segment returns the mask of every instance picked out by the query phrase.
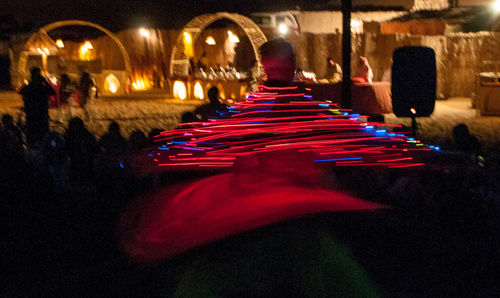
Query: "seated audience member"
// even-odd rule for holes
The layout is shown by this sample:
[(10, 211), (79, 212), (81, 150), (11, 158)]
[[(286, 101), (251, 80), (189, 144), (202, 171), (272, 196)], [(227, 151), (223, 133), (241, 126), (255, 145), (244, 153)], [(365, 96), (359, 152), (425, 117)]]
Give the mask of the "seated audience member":
[(221, 118), (224, 113), (228, 112), (228, 106), (220, 102), (219, 97), (219, 92), (218, 88), (214, 86), (208, 90), (208, 95), (210, 103), (202, 105), (196, 108), (193, 113), (196, 117), (202, 121), (207, 121), (210, 119)]
[(23, 151), (25, 147), (25, 137), (20, 128), (15, 125), (13, 117), (9, 114), (4, 114), (1, 119), (2, 121), (3, 131), (8, 139), (11, 147), (14, 151), (19, 152)]
[(154, 128), (150, 130), (147, 137), (148, 138), (148, 142), (150, 146), (154, 146), (155, 142), (154, 141), (156, 136), (160, 135), (161, 132), (165, 130), (163, 130), (158, 128)]
[(99, 139), (99, 144), (106, 155), (116, 155), (121, 156), (126, 154), (127, 147), (127, 143), (126, 139), (122, 136), (120, 131), (120, 127), (118, 123), (113, 121), (108, 125), (108, 131)]
[(95, 177), (94, 176), (94, 168), (96, 159), (100, 151), (98, 144), (94, 136), (86, 128), (81, 118), (75, 117), (69, 120), (67, 129), (64, 134), (65, 144), (65, 149), (69, 157), (70, 165), (70, 175), (72, 183), (82, 184), (91, 183)]
[(372, 83), (373, 79), (373, 72), (370, 66), (366, 57), (360, 56), (357, 69), (354, 78), (351, 80), (355, 81)]
[(459, 124), (453, 128), (453, 134), (456, 147), (457, 150), (476, 156), (482, 155), (482, 149), (481, 145), (478, 140), (475, 136), (471, 134), (467, 126), (467, 125), (463, 124)]
[(137, 152), (147, 147), (148, 145), (148, 140), (144, 133), (141, 130), (137, 129), (133, 131), (129, 137), (129, 151), (132, 153)]
[(324, 77), (331, 83), (336, 83), (341, 81), (342, 79), (342, 70), (341, 66), (337, 63), (333, 61), (332, 57), (328, 57), (327, 60), (327, 66), (326, 71)]

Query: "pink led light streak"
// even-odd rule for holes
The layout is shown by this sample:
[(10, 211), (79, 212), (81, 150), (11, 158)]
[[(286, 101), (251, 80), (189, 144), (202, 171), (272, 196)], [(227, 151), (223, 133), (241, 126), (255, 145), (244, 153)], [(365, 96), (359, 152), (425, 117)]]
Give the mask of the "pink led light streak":
[[(424, 165), (413, 157), (414, 153), (432, 151), (429, 147), (425, 146), (414, 140), (408, 140), (405, 135), (385, 132), (379, 128), (379, 124), (359, 122), (358, 115), (353, 116), (329, 102), (313, 100), (306, 96), (303, 90), (296, 87), (285, 87), (279, 88), (260, 86), (260, 93), (252, 94), (244, 101), (230, 108), (230, 112), (226, 117), (205, 122), (197, 122), (181, 124), (181, 128), (161, 133), (155, 141), (159, 146), (147, 150), (148, 155), (156, 158), (147, 158), (152, 169), (184, 168), (189, 169), (214, 166), (230, 167), (238, 163), (236, 159), (245, 156), (292, 150), (298, 152), (311, 152), (316, 155), (316, 163), (337, 166), (381, 166), (393, 168), (400, 167), (414, 167)], [(344, 158), (360, 158), (356, 161), (336, 162), (334, 160)], [(193, 157), (188, 161), (182, 158), (187, 152)], [(163, 150), (168, 150), (169, 155), (156, 155)], [(223, 161), (219, 158), (231, 158), (231, 161)], [(386, 128), (396, 125), (382, 125)]]

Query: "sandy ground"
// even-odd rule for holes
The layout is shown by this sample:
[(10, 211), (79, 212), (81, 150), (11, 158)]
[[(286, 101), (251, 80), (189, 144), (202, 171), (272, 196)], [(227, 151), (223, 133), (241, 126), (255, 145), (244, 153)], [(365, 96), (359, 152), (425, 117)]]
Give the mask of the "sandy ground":
[[(199, 101), (181, 101), (168, 98), (168, 94), (156, 91), (138, 94), (121, 98), (98, 98), (92, 108), (92, 115), (93, 121), (87, 121), (81, 108), (75, 108), (75, 115), (83, 118), (90, 131), (99, 136), (105, 132), (109, 123), (114, 120), (120, 124), (124, 135), (128, 137), (132, 131), (139, 129), (147, 134), (153, 127), (168, 130), (175, 128), (179, 123), (181, 114), (186, 111), (192, 110), (203, 102)], [(468, 125), (472, 133), (477, 136), (487, 152), (500, 154), (500, 117), (490, 116), (480, 116), (476, 110), (472, 108), (470, 98), (451, 98), (437, 101), (434, 113), (429, 117), (418, 119), (419, 127), (419, 137), (425, 144), (441, 145), (444, 149), (452, 147), (452, 128), (459, 123), (464, 123)], [(14, 92), (0, 92), (0, 113), (11, 113), (16, 120), (23, 115), (19, 112), (23, 102), (19, 95)], [(60, 123), (54, 121), (61, 118), (57, 109), (51, 109), (50, 112), (52, 129), (62, 132), (65, 128), (66, 122)], [(412, 121), (408, 118), (398, 118), (393, 114), (385, 114), (385, 123), (400, 124), (410, 126)]]

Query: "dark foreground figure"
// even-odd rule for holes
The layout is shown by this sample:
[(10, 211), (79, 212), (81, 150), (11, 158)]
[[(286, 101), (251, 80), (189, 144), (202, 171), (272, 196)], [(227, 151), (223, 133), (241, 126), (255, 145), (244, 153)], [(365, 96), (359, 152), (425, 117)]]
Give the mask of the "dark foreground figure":
[(55, 95), (55, 92), (42, 75), (39, 68), (31, 68), (31, 80), (29, 84), (21, 88), (19, 92), (22, 95), (24, 103), (24, 109), (26, 116), (26, 122), (27, 142), (31, 145), (41, 141), (45, 135), (45, 134), (49, 132), (49, 122), (48, 107), (49, 97)]

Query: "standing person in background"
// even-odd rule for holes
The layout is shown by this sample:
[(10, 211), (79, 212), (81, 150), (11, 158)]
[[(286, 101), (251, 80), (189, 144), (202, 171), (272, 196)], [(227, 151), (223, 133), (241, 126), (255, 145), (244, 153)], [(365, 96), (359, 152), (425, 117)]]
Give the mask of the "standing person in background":
[(353, 80), (358, 79), (358, 80), (363, 82), (372, 83), (373, 79), (373, 72), (370, 66), (366, 57), (360, 56), (356, 73), (355, 78), (353, 78)]
[(59, 95), (59, 102), (60, 106), (58, 110), (59, 114), (59, 121), (62, 122), (66, 120), (68, 111), (69, 111), (69, 118), (73, 118), (72, 112), (72, 108), (70, 105), (69, 99), (73, 92), (74, 87), (68, 75), (63, 73), (60, 78)]
[(32, 146), (41, 141), (45, 135), (45, 134), (49, 132), (49, 116), (48, 112), (49, 102), (49, 97), (55, 95), (55, 91), (41, 74), (40, 68), (35, 67), (31, 69), (31, 80), (29, 84), (21, 88), (18, 92), (22, 95), (24, 104), (24, 109), (26, 116), (26, 132), (28, 145)]
[(84, 110), (88, 120), (92, 121), (91, 113), (89, 104), (93, 104), (93, 99), (96, 98), (97, 91), (95, 82), (91, 76), (88, 72), (83, 72), (79, 82), (79, 104)]
[(248, 86), (248, 91), (251, 92), (255, 92), (258, 90), (258, 86), (262, 78), (262, 75), (259, 64), (257, 60), (253, 60), (251, 65), (252, 65), (250, 69), (250, 80)]

